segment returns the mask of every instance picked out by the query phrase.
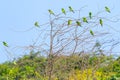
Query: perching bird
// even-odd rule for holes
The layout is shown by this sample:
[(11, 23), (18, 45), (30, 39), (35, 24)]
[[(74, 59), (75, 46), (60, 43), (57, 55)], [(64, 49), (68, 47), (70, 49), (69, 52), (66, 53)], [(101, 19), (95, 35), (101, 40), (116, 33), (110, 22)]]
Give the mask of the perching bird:
[(66, 16), (66, 12), (64, 8), (61, 9), (62, 13), (64, 13)]
[(92, 30), (90, 30), (90, 34), (94, 36), (94, 34)]
[(101, 18), (99, 21), (99, 22), (101, 26), (103, 26), (103, 22)]
[(74, 11), (70, 5), (69, 7), (69, 11), (73, 12), (74, 14)]
[(8, 44), (7, 43), (3, 41), (3, 45), (6, 47), (8, 47)]
[(92, 17), (92, 13), (90, 11), (89, 13), (89, 17), (91, 20)]
[(83, 17), (83, 22), (84, 22), (88, 23), (87, 19), (85, 18), (87, 17)]
[(81, 24), (78, 20), (77, 22), (76, 20), (77, 26), (81, 26)]
[(68, 26), (72, 24), (72, 20), (68, 20)]
[(36, 22), (33, 24), (37, 27), (39, 27), (39, 23), (37, 22)]
[(110, 9), (106, 6), (105, 5), (105, 10), (110, 13)]
[(48, 10), (50, 14), (55, 15), (53, 11), (49, 9), (50, 10)]

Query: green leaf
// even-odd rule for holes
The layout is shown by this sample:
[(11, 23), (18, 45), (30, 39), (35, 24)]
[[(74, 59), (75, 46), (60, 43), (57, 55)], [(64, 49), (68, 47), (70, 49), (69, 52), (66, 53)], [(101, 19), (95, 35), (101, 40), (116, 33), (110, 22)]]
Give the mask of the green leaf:
[(90, 33), (93, 37), (94, 35), (94, 34), (92, 30), (90, 30)]
[(72, 7), (70, 5), (69, 7), (69, 11), (73, 12), (74, 13), (75, 13)]
[(89, 18), (92, 19), (92, 12), (89, 12)]
[(86, 17), (83, 17), (83, 22), (89, 23), (88, 22)]
[(105, 10), (109, 13), (110, 13), (110, 9), (106, 6), (105, 5)]
[(53, 11), (49, 9), (50, 10), (48, 10), (50, 14), (55, 15)]
[(78, 20), (77, 22), (76, 20), (77, 26), (81, 26), (81, 24)]
[(103, 26), (103, 22), (101, 18), (99, 21), (99, 22), (101, 26)]
[(62, 13), (64, 13), (66, 16), (66, 12), (64, 8), (61, 9)]
[(40, 27), (38, 22), (36, 22), (33, 24), (37, 27)]
[(72, 20), (68, 20), (68, 26), (72, 24)]
[(8, 47), (8, 44), (7, 43), (3, 41), (3, 45), (6, 47)]

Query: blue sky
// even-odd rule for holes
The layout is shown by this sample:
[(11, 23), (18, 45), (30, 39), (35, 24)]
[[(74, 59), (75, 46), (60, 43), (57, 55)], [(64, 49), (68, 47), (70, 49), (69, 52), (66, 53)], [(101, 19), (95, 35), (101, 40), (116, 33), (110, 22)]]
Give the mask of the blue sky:
[[(87, 10), (83, 12), (87, 12), (91, 11), (96, 12), (102, 10), (103, 10), (104, 7), (107, 6), (112, 9), (111, 16), (118, 15), (119, 18), (120, 16), (120, 0), (59, 0), (39, 0), (1, 0), (0, 3), (0, 39), (1, 44), (0, 45), (0, 62), (3, 62), (10, 59), (12, 57), (5, 51), (5, 47), (3, 47), (2, 42), (3, 41), (9, 42), (8, 43), (10, 47), (23, 46), (32, 44), (34, 39), (36, 39), (38, 33), (37, 32), (36, 33), (34, 29), (29, 31), (24, 31), (32, 27), (34, 27), (34, 22), (36, 21), (40, 21), (38, 22), (43, 23), (47, 21), (48, 19), (48, 9), (51, 9), (55, 11), (55, 12), (59, 12), (61, 9), (62, 8), (68, 8), (68, 6), (72, 6), (74, 9), (78, 9), (84, 6), (88, 6), (84, 9)], [(18, 53), (22, 50), (20, 49), (15, 49), (11, 48), (13, 49), (8, 49), (8, 51), (13, 52), (14, 55), (16, 56), (20, 56), (21, 54), (22, 53)], [(118, 31), (120, 31), (120, 22), (119, 22), (115, 24), (114, 23), (114, 28), (117, 28)], [(116, 32), (117, 37), (119, 37), (120, 34)]]

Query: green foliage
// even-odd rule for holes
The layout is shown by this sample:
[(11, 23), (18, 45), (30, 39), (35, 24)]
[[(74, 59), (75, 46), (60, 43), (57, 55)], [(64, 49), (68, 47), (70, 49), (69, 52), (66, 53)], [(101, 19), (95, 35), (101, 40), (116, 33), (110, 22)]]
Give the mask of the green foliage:
[(43, 57), (38, 55), (41, 53), (37, 52), (38, 53), (31, 52), (30, 55), (26, 55), (21, 58), (20, 58), (16, 61), (16, 65), (15, 66), (13, 62), (8, 62), (0, 65), (0, 76), (3, 76), (1, 77), (0, 78), (0, 80), (5, 80), (3, 79), (8, 80), (17, 80), (15, 79), (20, 80), (35, 80), (39, 79), (37, 80), (43, 79), (41, 80), (45, 80), (48, 78), (43, 78), (45, 73), (44, 69), (46, 64), (44, 63), (46, 63), (45, 60), (47, 60)]
[[(82, 55), (84, 56), (73, 55), (67, 56), (64, 55), (60, 56), (52, 57), (56, 60), (53, 66), (53, 74), (54, 72), (52, 79), (55, 80), (64, 80), (69, 78), (69, 80), (74, 80), (75, 78), (75, 76), (79, 79), (83, 78), (83, 80), (86, 80), (87, 76), (86, 71), (91, 79), (96, 77), (99, 80), (114, 80), (120, 77), (120, 62), (119, 58), (115, 60), (112, 61), (112, 64), (110, 61), (113, 59), (112, 58), (108, 56), (92, 55)], [(31, 51), (29, 55), (25, 55), (17, 60), (16, 59), (16, 64), (15, 66), (13, 62), (6, 62), (2, 64), (0, 64), (0, 80), (34, 80), (48, 80), (48, 76), (46, 75), (47, 63), (48, 59), (46, 57), (40, 56), (40, 53), (38, 52)], [(99, 67), (98, 70), (97, 68), (95, 73), (94, 71), (94, 75), (92, 78), (91, 74), (93, 74), (92, 69), (94, 70), (94, 69), (97, 65), (101, 65), (103, 67)], [(105, 63), (108, 62), (109, 62), (110, 63)], [(84, 73), (81, 73), (82, 72)]]

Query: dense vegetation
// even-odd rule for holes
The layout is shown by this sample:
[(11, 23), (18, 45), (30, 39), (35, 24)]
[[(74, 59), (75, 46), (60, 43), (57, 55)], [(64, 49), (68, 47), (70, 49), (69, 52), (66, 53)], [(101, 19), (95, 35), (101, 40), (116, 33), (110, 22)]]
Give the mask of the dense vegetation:
[[(99, 55), (89, 54), (85, 54), (85, 52), (82, 56), (78, 56), (80, 55), (78, 54), (67, 56), (66, 55), (52, 56), (53, 62), (54, 62), (52, 70), (52, 79), (55, 80), (119, 80), (120, 74), (120, 58), (115, 59), (111, 56)], [(0, 80), (48, 80), (48, 71), (46, 71), (50, 69), (50, 67), (48, 65), (48, 58), (40, 55), (40, 52), (37, 52), (31, 51), (29, 55), (25, 55), (22, 57), (14, 61), (10, 62), (6, 62), (2, 64), (0, 64)]]

